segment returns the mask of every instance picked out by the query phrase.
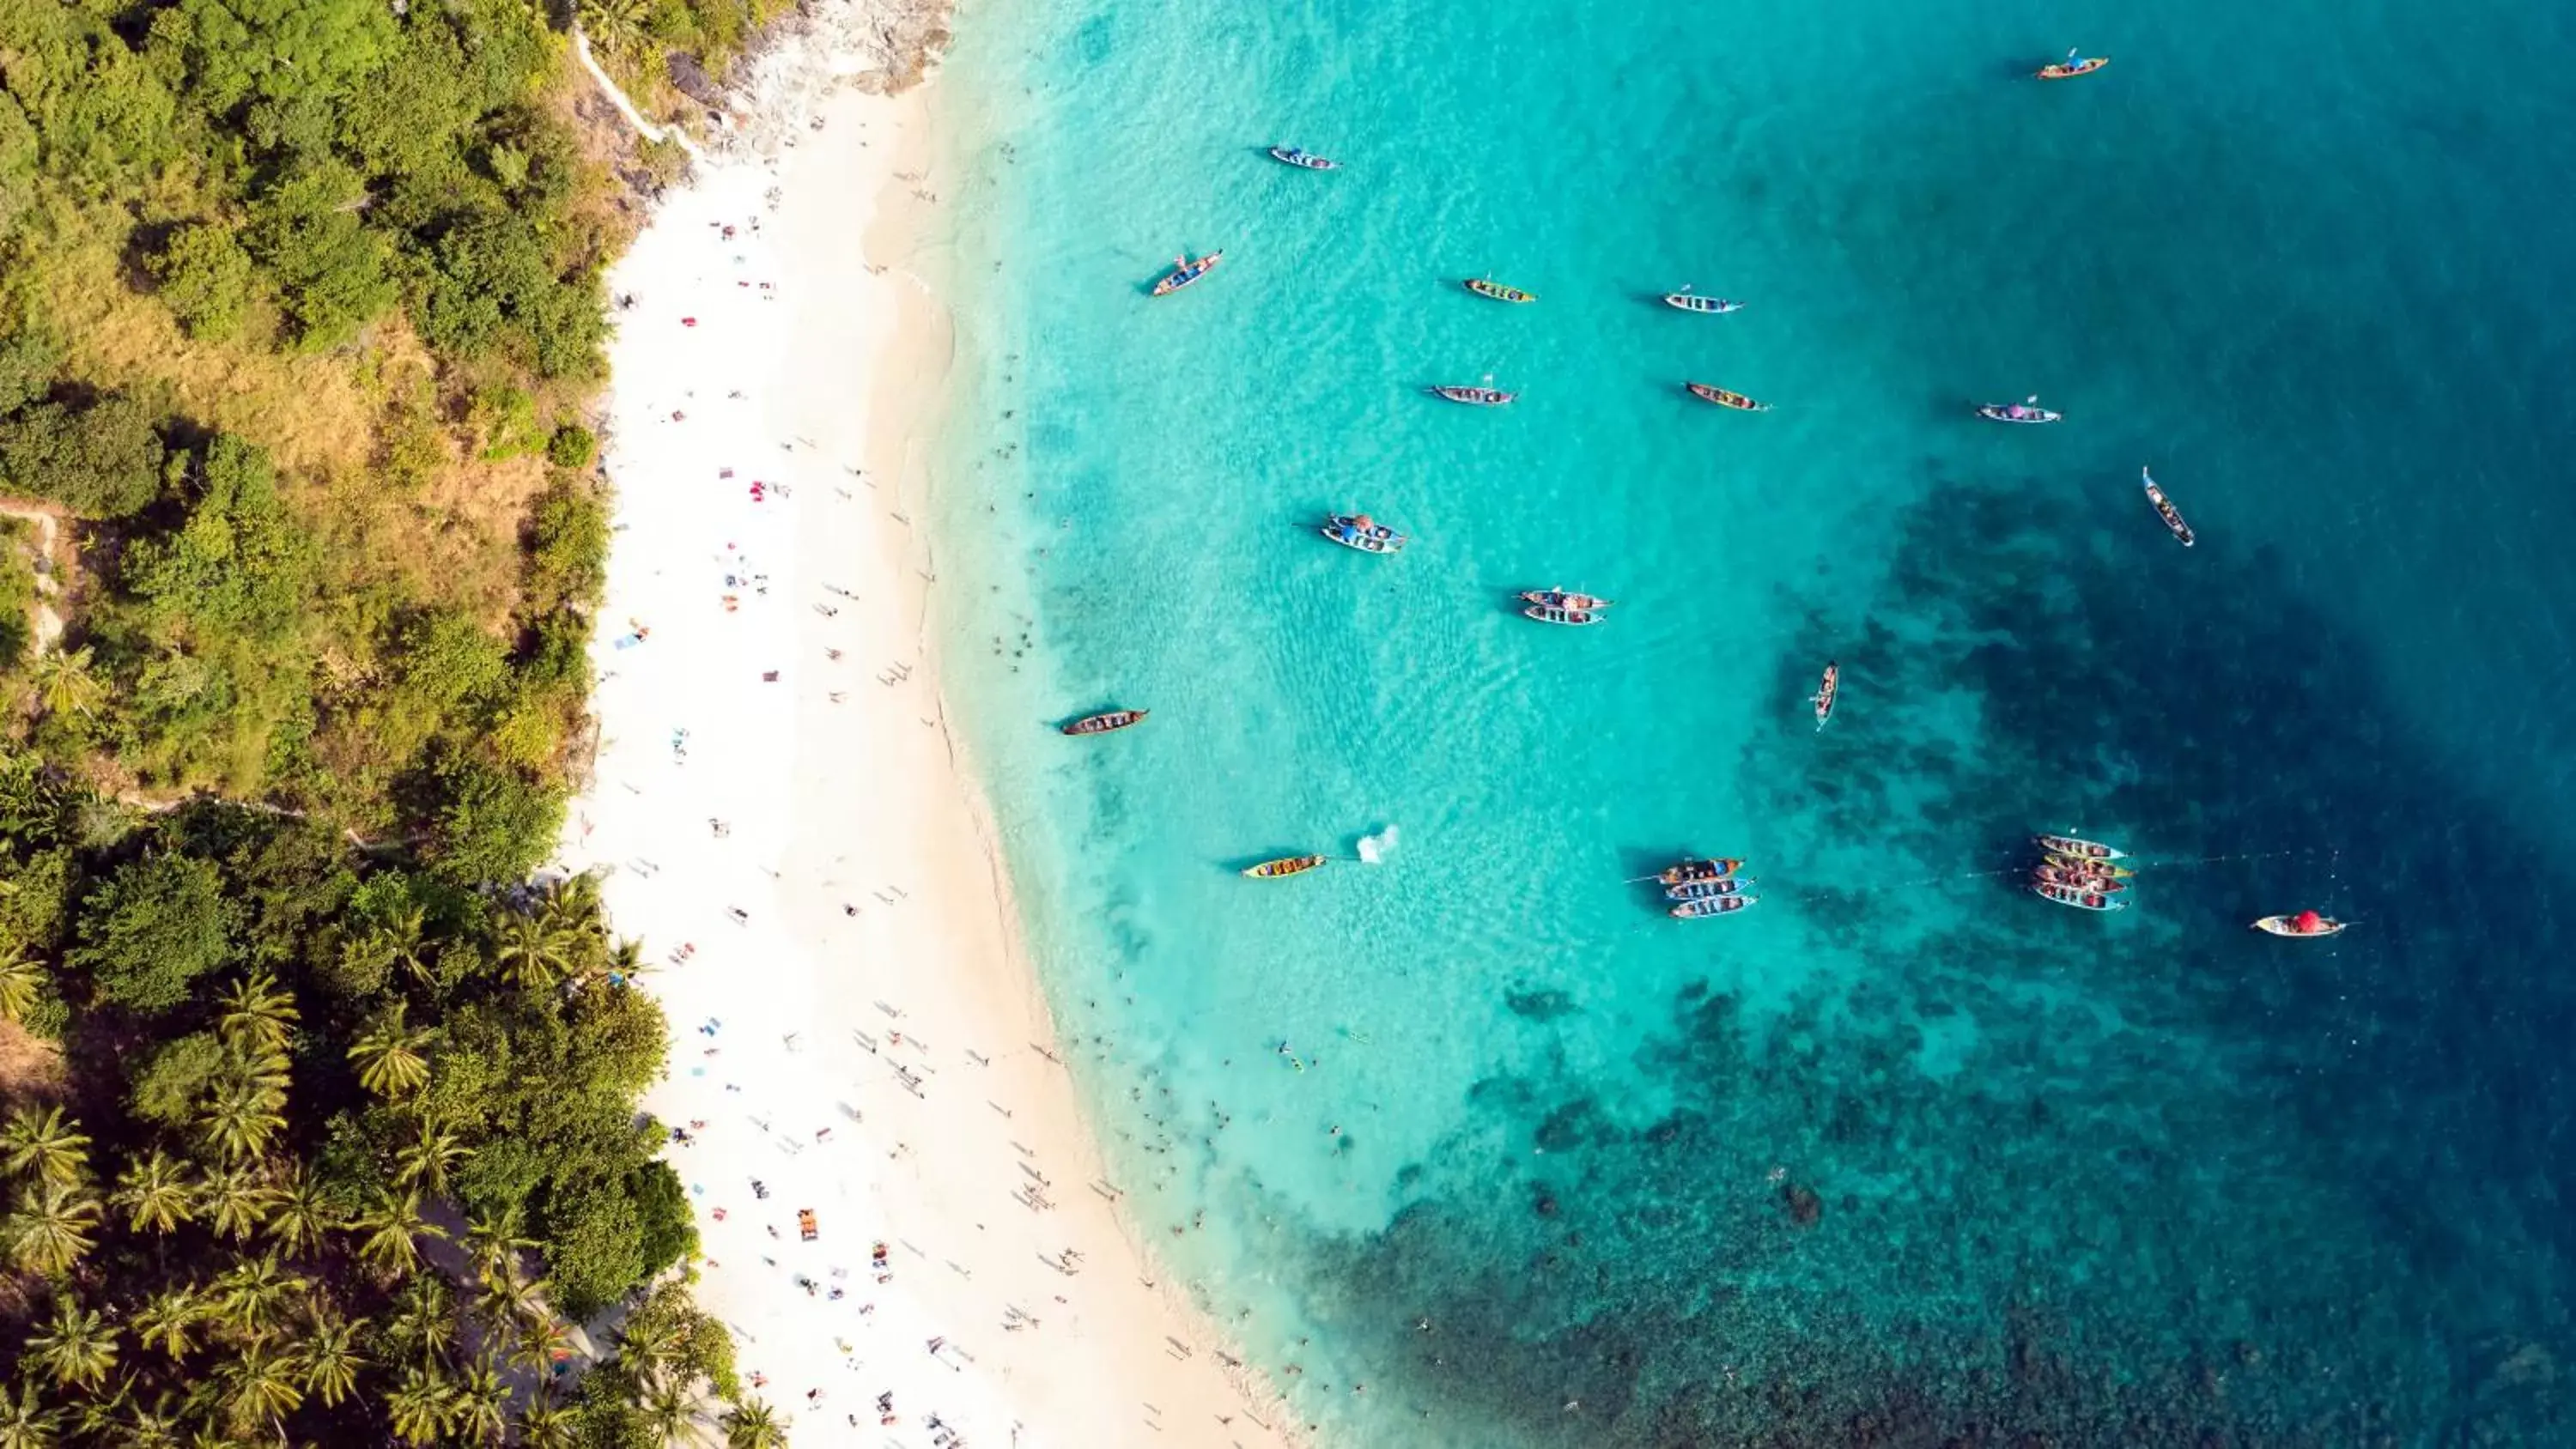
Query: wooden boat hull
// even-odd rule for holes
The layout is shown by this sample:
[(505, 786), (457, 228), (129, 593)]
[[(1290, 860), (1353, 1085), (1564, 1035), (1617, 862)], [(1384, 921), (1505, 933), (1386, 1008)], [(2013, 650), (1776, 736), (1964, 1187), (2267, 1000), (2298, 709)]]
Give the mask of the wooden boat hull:
[(2045, 868), (2034, 873), (2033, 884), (2068, 887), (2105, 896), (2116, 895), (2131, 888), (2128, 881), (2080, 872)]
[(1209, 275), (1222, 261), (1225, 252), (1218, 250), (1176, 269), (1155, 284), (1151, 294), (1157, 298), (1171, 295), (1194, 284)]
[(1741, 857), (1686, 860), (1666, 868), (1655, 877), (1657, 882), (1667, 887), (1692, 882), (1714, 880), (1733, 876), (1746, 863)]
[(1728, 877), (1711, 880), (1689, 882), (1665, 888), (1664, 895), (1667, 900), (1676, 902), (1718, 898), (1742, 894), (1743, 890), (1756, 882), (1754, 877)]
[(1811, 697), (1816, 727), (1820, 731), (1830, 718), (1837, 700), (1839, 676), (1838, 663), (1829, 662), (1822, 675), (1819, 692)]
[(1296, 148), (1274, 146), (1268, 149), (1272, 158), (1290, 166), (1315, 171), (1326, 171), (1338, 169), (1339, 163), (1323, 157), (1310, 154)]
[(1512, 304), (1529, 304), (1537, 300), (1534, 294), (1492, 282), (1485, 279), (1469, 279), (1463, 283), (1465, 289), (1472, 293), (1489, 299)]
[(2174, 505), (2143, 466), (2141, 472), (2144, 491), (2151, 506), (2172, 535), (2186, 548), (2195, 544), (2195, 534)]
[(1319, 531), (1330, 540), (1354, 550), (1381, 556), (1399, 552), (1409, 541), (1408, 537), (1379, 525), (1361, 526), (1351, 516), (1334, 515)]
[(1667, 914), (1673, 918), (1685, 920), (1713, 918), (1738, 913), (1759, 903), (1758, 896), (1730, 895), (1705, 899), (1678, 902), (1669, 908)]
[(1471, 406), (1504, 406), (1516, 401), (1518, 394), (1490, 388), (1437, 385), (1425, 389), (1431, 394), (1449, 401)]
[(1524, 617), (1543, 622), (1571, 627), (1586, 627), (1606, 622), (1606, 616), (1596, 611), (1553, 607), (1533, 604), (1526, 607), (1521, 611)]
[(2043, 898), (2068, 907), (2097, 913), (2121, 910), (2127, 908), (2127, 902), (2109, 896), (2072, 887), (2035, 882), (2030, 889)]
[(2296, 939), (2320, 939), (2338, 935), (2348, 928), (2348, 923), (2327, 918), (2319, 931), (2301, 931), (2294, 929), (2290, 915), (2274, 915), (2262, 918), (2252, 923), (2253, 928), (2280, 937)]
[(2035, 78), (2045, 81), (2069, 79), (2097, 73), (2109, 64), (2109, 57), (2092, 57), (2079, 60), (2076, 64), (2052, 63), (2034, 73)]
[(2127, 853), (2117, 848), (2098, 842), (2058, 835), (2041, 834), (2034, 837), (2034, 841), (2046, 852), (2086, 861), (2126, 859)]
[(1060, 732), (1068, 736), (1086, 736), (1102, 734), (1132, 727), (1146, 719), (1150, 710), (1121, 710), (1102, 712), (1073, 721), (1060, 727)]
[(1588, 612), (1602, 610), (1612, 606), (1614, 601), (1577, 592), (1550, 589), (1522, 591), (1518, 596), (1523, 602), (1535, 606), (1579, 610)]
[(1327, 858), (1318, 854), (1279, 858), (1246, 868), (1241, 873), (1244, 877), (1258, 879), (1277, 879), (1305, 873), (1321, 867), (1327, 863)]
[(1979, 405), (1976, 411), (1979, 416), (1994, 421), (2011, 424), (2044, 424), (2062, 421), (2062, 414), (2051, 410), (2026, 407), (2021, 415), (2016, 416), (2009, 412), (2007, 405)]
[(1730, 390), (1696, 382), (1685, 382), (1686, 391), (1703, 400), (1730, 409), (1751, 412), (1768, 412), (1770, 405), (1756, 401), (1744, 395)]
[(1665, 304), (1680, 310), (1705, 315), (1720, 315), (1742, 310), (1744, 303), (1724, 299), (1703, 297), (1686, 293), (1670, 293), (1662, 297)]
[(2117, 879), (2133, 878), (2136, 872), (2128, 867), (2111, 863), (2108, 858), (2079, 858), (2062, 854), (2052, 853), (2045, 856), (2045, 862), (2062, 869), (2079, 868)]

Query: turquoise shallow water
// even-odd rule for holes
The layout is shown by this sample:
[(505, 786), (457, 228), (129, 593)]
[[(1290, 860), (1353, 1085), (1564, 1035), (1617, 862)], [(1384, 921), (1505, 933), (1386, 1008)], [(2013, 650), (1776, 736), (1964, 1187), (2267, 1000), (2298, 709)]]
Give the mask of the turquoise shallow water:
[[(1036, 951), (1140, 1219), (1331, 1444), (2567, 1443), (2569, 997), (2563, 978), (2570, 699), (2566, 401), (2576, 377), (2573, 90), (2544, 80), (2576, 49), (2576, 18), (2476, 0), (2448, 7), (1996, 5), (1310, 5), (1270, 11), (1057, 0), (968, 20), (945, 86), (958, 147), (952, 274), (970, 374), (938, 497), (952, 688), (991, 788)], [(2019, 894), (2009, 872), (2031, 828), (2085, 828), (2152, 857), (2126, 915), (2088, 919)], [(1631, 878), (1688, 848), (1749, 857), (1764, 904), (1738, 919), (1673, 924)], [(1507, 592), (1554, 582), (1619, 598), (1610, 627), (1552, 631), (1514, 616)], [(1390, 861), (1255, 885), (1235, 869), (1295, 849), (1337, 854), (1388, 822), (1403, 836)], [(1323, 510), (1356, 505), (1415, 535), (1402, 557), (1370, 560), (1314, 536)], [(2362, 922), (2333, 946), (2252, 937), (2250, 917), (2312, 903)], [(2050, 430), (1980, 424), (1967, 406), (2037, 390), (2070, 421)], [(1046, 726), (1115, 703), (1155, 711), (1136, 732), (1071, 743)], [(2044, 87), (2024, 73), (2073, 42), (2116, 57), (2101, 77)], [(2149, 461), (2202, 536), (2177, 549), (2137, 496)], [(1485, 413), (1419, 395), (1490, 371), (1524, 401)], [(1182, 247), (1229, 259), (1182, 297), (1143, 294)], [(1826, 658), (1845, 667), (1842, 713), (1818, 735), (1800, 704)], [(1727, 318), (1686, 317), (1652, 300), (1682, 282), (1753, 303)], [(1748, 418), (1682, 396), (1689, 376), (1774, 402)], [(1347, 163), (1316, 177), (1259, 154), (1284, 139)], [(1484, 272), (1542, 297), (1508, 309), (1457, 288)]]

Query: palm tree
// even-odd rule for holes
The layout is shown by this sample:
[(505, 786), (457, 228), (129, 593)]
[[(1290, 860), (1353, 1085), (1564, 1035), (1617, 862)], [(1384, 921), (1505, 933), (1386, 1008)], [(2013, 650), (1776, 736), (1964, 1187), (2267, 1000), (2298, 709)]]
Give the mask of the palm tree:
[(697, 1445), (706, 1443), (704, 1414), (708, 1401), (696, 1391), (693, 1382), (676, 1373), (656, 1373), (646, 1385), (638, 1407), (654, 1442), (666, 1445), (681, 1444)]
[(564, 937), (542, 920), (528, 915), (513, 915), (502, 924), (494, 959), (505, 980), (526, 991), (544, 991), (561, 983), (570, 968)]
[(433, 1193), (442, 1193), (447, 1189), (449, 1167), (466, 1154), (453, 1133), (424, 1119), (417, 1123), (415, 1137), (398, 1152), (395, 1184), (406, 1187), (419, 1183)]
[(784, 1424), (770, 1407), (756, 1397), (742, 1402), (723, 1416), (722, 1423), (726, 1436), (726, 1449), (784, 1449), (788, 1441)]
[(423, 1054), (434, 1034), (429, 1029), (411, 1030), (406, 1023), (407, 1003), (399, 997), (360, 1034), (349, 1050), (348, 1057), (359, 1068), (361, 1086), (381, 1096), (396, 1096), (418, 1089), (428, 1079), (428, 1062)]
[(513, 1331), (524, 1323), (547, 1316), (542, 1293), (544, 1282), (527, 1280), (512, 1266), (500, 1273), (483, 1279), (477, 1301), (477, 1312), (495, 1334)]
[(14, 1113), (5, 1128), (0, 1128), (0, 1151), (6, 1151), (5, 1166), (10, 1173), (22, 1176), (35, 1175), (47, 1182), (68, 1186), (77, 1184), (85, 1170), (90, 1139), (66, 1119), (60, 1105), (47, 1108), (40, 1116), (32, 1106), (23, 1106)]
[(619, 940), (609, 952), (606, 962), (607, 970), (622, 980), (631, 982), (651, 969), (645, 957), (643, 941), (633, 938), (624, 938)]
[(457, 1401), (455, 1428), (463, 1437), (488, 1443), (497, 1442), (507, 1427), (506, 1408), (510, 1394), (489, 1354), (479, 1358), (466, 1369)]
[(576, 1420), (569, 1409), (541, 1400), (523, 1410), (518, 1422), (518, 1438), (521, 1449), (574, 1449)]
[(504, 1275), (516, 1276), (521, 1253), (535, 1250), (539, 1244), (520, 1235), (520, 1209), (515, 1205), (500, 1215), (479, 1214), (468, 1221), (465, 1243), (470, 1262), (479, 1280), (487, 1284)]
[(275, 1429), (278, 1421), (301, 1404), (304, 1395), (296, 1380), (295, 1365), (288, 1357), (264, 1343), (256, 1343), (226, 1362), (218, 1371), (229, 1419), (243, 1430), (262, 1425)]
[(133, 1315), (132, 1325), (141, 1346), (157, 1349), (173, 1360), (182, 1358), (192, 1351), (194, 1344), (190, 1336), (205, 1316), (206, 1304), (202, 1293), (193, 1285), (183, 1285), (153, 1294)]
[(439, 1373), (416, 1369), (406, 1374), (401, 1383), (385, 1396), (384, 1405), (396, 1435), (410, 1444), (426, 1444), (443, 1434), (453, 1411), (453, 1390)]
[(267, 1053), (282, 1052), (300, 1015), (291, 994), (279, 989), (276, 976), (263, 969), (233, 983), (218, 999), (217, 1028), (223, 1039), (237, 1049)]
[(51, 1449), (57, 1442), (65, 1417), (62, 1412), (42, 1405), (33, 1382), (22, 1382), (15, 1397), (0, 1394), (0, 1449)]
[(49, 714), (88, 714), (102, 695), (104, 687), (92, 672), (93, 654), (89, 647), (66, 651), (57, 649), (41, 655), (34, 661), (30, 671), (40, 706)]
[(26, 959), (16, 947), (0, 948), (0, 1020), (22, 1022), (39, 1001), (46, 978), (45, 970), (40, 964)]
[(199, 1203), (212, 1230), (236, 1241), (247, 1239), (266, 1218), (276, 1194), (261, 1182), (255, 1163), (236, 1163), (208, 1175), (199, 1186)]
[(350, 1224), (367, 1235), (359, 1247), (360, 1256), (391, 1272), (408, 1273), (418, 1266), (420, 1255), (416, 1239), (423, 1235), (446, 1237), (445, 1231), (425, 1220), (420, 1211), (421, 1195), (416, 1190), (397, 1195), (388, 1189), (378, 1188), (376, 1201)]
[(145, 1156), (130, 1163), (119, 1178), (119, 1186), (109, 1199), (112, 1206), (129, 1215), (130, 1230), (166, 1234), (193, 1218), (190, 1188), (180, 1163), (156, 1147)]
[(219, 1085), (197, 1120), (225, 1157), (238, 1161), (258, 1156), (264, 1150), (270, 1138), (285, 1126), (285, 1119), (278, 1109), (284, 1095), (260, 1075), (237, 1075)]
[(241, 1258), (214, 1282), (215, 1304), (230, 1328), (255, 1342), (266, 1339), (277, 1329), (289, 1304), (304, 1299), (312, 1284), (301, 1275), (282, 1270), (278, 1256), (272, 1254), (257, 1258)]
[(84, 1308), (66, 1293), (56, 1298), (54, 1316), (42, 1332), (26, 1339), (26, 1360), (50, 1373), (59, 1385), (97, 1387), (114, 1367), (118, 1351), (115, 1331), (106, 1324), (100, 1311)]
[(573, 1347), (569, 1327), (549, 1310), (531, 1315), (523, 1320), (511, 1357), (512, 1365), (532, 1373), (550, 1374), (558, 1352), (569, 1354)]
[(46, 1183), (22, 1196), (18, 1207), (0, 1227), (0, 1236), (4, 1236), (12, 1259), (19, 1267), (58, 1277), (66, 1273), (96, 1246), (91, 1233), (101, 1216), (98, 1201), (77, 1189), (58, 1183)]
[(437, 984), (426, 936), (426, 908), (414, 902), (405, 906), (370, 934), (366, 948), (378, 953), (393, 966), (399, 967), (414, 984), (430, 988)]
[(362, 1326), (327, 1313), (318, 1314), (302, 1347), (299, 1367), (304, 1388), (320, 1399), (326, 1407), (335, 1408), (355, 1390), (358, 1373), (369, 1361), (356, 1347)]
[(267, 1234), (286, 1254), (303, 1255), (319, 1247), (326, 1233), (341, 1225), (323, 1191), (306, 1168), (300, 1163), (290, 1168), (273, 1190), (273, 1209), (264, 1227)]

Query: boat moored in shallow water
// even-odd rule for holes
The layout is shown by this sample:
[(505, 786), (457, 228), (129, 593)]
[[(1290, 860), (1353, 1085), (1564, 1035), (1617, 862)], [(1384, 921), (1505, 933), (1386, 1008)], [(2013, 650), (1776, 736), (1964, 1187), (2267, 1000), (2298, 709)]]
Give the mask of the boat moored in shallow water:
[(1362, 513), (1350, 515), (1332, 514), (1319, 531), (1328, 539), (1359, 551), (1386, 556), (1399, 551), (1410, 541), (1408, 537)]
[(1327, 171), (1339, 168), (1339, 163), (1294, 147), (1282, 146), (1269, 147), (1268, 154), (1275, 159), (1290, 166), (1316, 171)]
[(2047, 64), (2034, 73), (2035, 78), (2046, 81), (2074, 78), (2096, 73), (2108, 65), (2109, 56), (2080, 57), (2078, 49), (2070, 49), (2064, 61)]
[(1069, 736), (1086, 736), (1106, 733), (1131, 727), (1143, 721), (1150, 711), (1139, 709), (1117, 709), (1088, 716), (1075, 720), (1060, 727), (1060, 733)]
[(1225, 252), (1218, 250), (1193, 260), (1185, 253), (1175, 259), (1174, 270), (1156, 283), (1152, 290), (1152, 296), (1159, 297), (1170, 295), (1199, 281), (1221, 263)]
[(1837, 699), (1839, 678), (1838, 663), (1829, 661), (1822, 674), (1819, 691), (1810, 697), (1817, 729), (1821, 730), (1831, 716)]
[(2127, 853), (2110, 845), (2074, 837), (2050, 834), (2034, 835), (2034, 842), (2049, 854), (2070, 857), (2087, 861), (2107, 861), (2127, 858)]
[(2044, 856), (2043, 864), (2062, 869), (2083, 869), (2103, 878), (2124, 879), (2133, 877), (2136, 873), (2132, 868), (2116, 864), (2105, 858), (2086, 859), (2057, 853), (2051, 853)]
[(2195, 544), (2195, 534), (2146, 468), (2142, 466), (2141, 473), (2145, 494), (2161, 520), (2177, 540), (2186, 548)]
[(2268, 916), (2253, 922), (2254, 928), (2276, 936), (2300, 938), (2334, 937), (2347, 929), (2349, 923), (2326, 917), (2313, 910), (2304, 910), (2296, 913)]
[(1742, 394), (1726, 389), (1697, 382), (1686, 382), (1685, 387), (1691, 394), (1704, 400), (1727, 408), (1751, 412), (1765, 412), (1771, 410), (1770, 405), (1756, 401)]
[(1524, 617), (1543, 622), (1576, 627), (1595, 625), (1606, 621), (1606, 615), (1596, 611), (1534, 604), (1526, 607), (1521, 611)]
[(1665, 888), (1664, 895), (1669, 901), (1690, 901), (1742, 894), (1745, 888), (1757, 882), (1752, 877), (1730, 878), (1688, 882)]
[(1746, 863), (1740, 858), (1691, 858), (1680, 861), (1658, 873), (1653, 879), (1658, 883), (1669, 887), (1689, 882), (1718, 880), (1731, 876)]
[(1305, 873), (1327, 864), (1327, 857), (1320, 855), (1300, 855), (1274, 859), (1244, 869), (1241, 874), (1247, 878), (1264, 879), (1275, 879)]
[(1695, 294), (1690, 287), (1686, 286), (1677, 291), (1665, 294), (1662, 299), (1667, 306), (1693, 313), (1713, 315), (1731, 313), (1743, 309), (1744, 303), (1727, 299), (1707, 297)]
[(1668, 915), (1676, 919), (1701, 919), (1733, 914), (1749, 908), (1759, 902), (1759, 896), (1729, 895), (1680, 901), (1668, 907)]
[(1474, 406), (1498, 406), (1510, 404), (1518, 398), (1519, 394), (1494, 388), (1489, 375), (1484, 386), (1436, 385), (1428, 387), (1426, 391), (1435, 396), (1454, 402)]
[(2072, 886), (2047, 882), (2033, 882), (2031, 890), (2045, 899), (2077, 909), (2094, 912), (2105, 912), (2126, 909), (2127, 902), (2099, 892)]
[(1537, 300), (1534, 294), (1497, 283), (1485, 278), (1467, 279), (1463, 285), (1470, 292), (1493, 300), (1517, 304), (1527, 304)]
[(1552, 586), (1548, 589), (1523, 591), (1517, 596), (1526, 603), (1543, 607), (1595, 611), (1606, 609), (1613, 604), (1612, 600), (1575, 591), (1567, 591)]

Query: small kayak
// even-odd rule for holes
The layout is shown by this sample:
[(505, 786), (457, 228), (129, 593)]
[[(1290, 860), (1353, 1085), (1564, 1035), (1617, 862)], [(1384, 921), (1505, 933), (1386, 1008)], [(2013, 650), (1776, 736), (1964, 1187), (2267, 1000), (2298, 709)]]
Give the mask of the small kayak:
[(1319, 868), (1327, 863), (1327, 857), (1320, 855), (1301, 855), (1274, 859), (1245, 869), (1240, 873), (1247, 878), (1266, 879), (1282, 878), (1307, 872)]
[(1742, 394), (1726, 389), (1697, 382), (1685, 382), (1686, 389), (1693, 395), (1709, 402), (1732, 409), (1758, 413), (1771, 410), (1770, 405), (1756, 401)]
[(1524, 617), (1543, 622), (1576, 627), (1595, 625), (1606, 621), (1606, 615), (1596, 611), (1534, 604), (1526, 607), (1521, 611)]
[(1409, 538), (1365, 514), (1346, 515), (1334, 514), (1319, 531), (1328, 539), (1359, 551), (1382, 555), (1397, 553), (1409, 542)]
[(1294, 147), (1272, 146), (1267, 153), (1274, 159), (1291, 166), (1314, 171), (1327, 171), (1339, 168), (1339, 163)]
[(1741, 302), (1697, 295), (1686, 287), (1679, 291), (1665, 294), (1662, 300), (1669, 306), (1688, 312), (1713, 315), (1730, 313), (1741, 310), (1745, 304)]
[(1614, 601), (1597, 596), (1552, 587), (1544, 590), (1530, 590), (1521, 592), (1518, 597), (1526, 603), (1539, 606), (1592, 611), (1602, 610), (1611, 606)]
[(2034, 73), (2035, 78), (2046, 81), (2080, 77), (2098, 72), (2109, 64), (2109, 56), (2076, 59), (2049, 64)]
[(1676, 902), (1668, 908), (1668, 916), (1685, 920), (1711, 918), (1739, 912), (1759, 903), (1759, 896), (1730, 895)]
[(2094, 912), (2105, 912), (2126, 909), (2128, 902), (2099, 893), (2070, 886), (2037, 881), (2031, 887), (2033, 892), (2048, 900), (2077, 909)]
[(1531, 303), (1537, 300), (1534, 294), (1515, 288), (1496, 283), (1484, 278), (1468, 279), (1462, 284), (1471, 293), (1491, 299), (1508, 303), (1521, 304)]
[(1823, 671), (1819, 692), (1810, 697), (1809, 702), (1813, 705), (1816, 728), (1820, 731), (1831, 716), (1838, 694), (1838, 664), (1830, 661)]
[(1431, 394), (1453, 402), (1474, 406), (1502, 406), (1514, 402), (1520, 394), (1485, 386), (1434, 385), (1425, 390)]
[(2036, 406), (2037, 398), (2035, 394), (2023, 403), (2006, 405), (1986, 404), (1977, 407), (1976, 412), (1981, 418), (2004, 423), (2027, 424), (2057, 423), (2062, 420), (2062, 414)]
[(1139, 709), (1119, 709), (1091, 715), (1071, 722), (1060, 727), (1061, 733), (1068, 736), (1086, 736), (1106, 733), (1131, 727), (1143, 721), (1150, 711)]
[(2109, 845), (2083, 839), (2058, 835), (2040, 834), (2033, 839), (2046, 853), (2088, 861), (2125, 859), (2128, 853)]
[(1204, 277), (1222, 261), (1225, 252), (1219, 250), (1205, 255), (1193, 261), (1185, 253), (1175, 260), (1173, 271), (1156, 283), (1151, 294), (1156, 297), (1166, 296), (1191, 285)]
[(2195, 541), (2195, 534), (2144, 466), (2141, 471), (2145, 494), (2165, 526), (2184, 547), (2191, 547)]
[(2295, 913), (2267, 916), (2252, 923), (2254, 928), (2276, 936), (2299, 938), (2328, 937), (2338, 935), (2348, 928), (2349, 923), (2325, 917), (2311, 909)]

